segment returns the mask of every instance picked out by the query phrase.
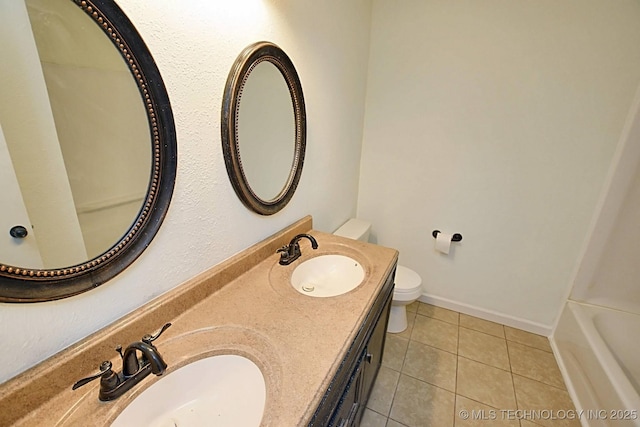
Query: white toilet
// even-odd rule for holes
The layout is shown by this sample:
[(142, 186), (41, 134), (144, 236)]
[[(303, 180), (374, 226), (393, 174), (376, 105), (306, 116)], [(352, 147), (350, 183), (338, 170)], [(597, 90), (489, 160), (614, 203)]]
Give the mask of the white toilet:
[[(412, 270), (403, 266), (398, 265), (396, 270), (395, 281), (395, 285), (387, 332), (398, 333), (404, 331), (407, 327), (407, 321), (406, 306), (417, 300), (422, 293), (421, 285), (422, 283), (420, 276)], [(350, 219), (333, 233), (339, 236), (361, 241), (368, 242), (371, 228), (371, 222), (358, 219)]]

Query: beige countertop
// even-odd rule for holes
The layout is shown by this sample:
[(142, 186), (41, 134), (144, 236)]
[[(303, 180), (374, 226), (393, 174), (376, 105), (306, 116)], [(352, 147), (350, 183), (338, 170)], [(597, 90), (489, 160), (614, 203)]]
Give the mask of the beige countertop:
[[(115, 371), (120, 371), (121, 363), (114, 349), (119, 344), (126, 345), (141, 338), (145, 333), (154, 333), (167, 321), (173, 325), (154, 343), (168, 364), (165, 375), (195, 360), (217, 354), (239, 354), (251, 359), (262, 371), (268, 389), (262, 426), (296, 426), (308, 424), (347, 350), (397, 260), (397, 251), (312, 230), (311, 217), (305, 217), (289, 227), (192, 279), (84, 340), (0, 386), (0, 426), (108, 426), (129, 402), (161, 377), (151, 375), (121, 397), (111, 402), (98, 401), (99, 380), (72, 391), (70, 386), (77, 380), (97, 372), (101, 360), (112, 360)], [(289, 278), (296, 265), (312, 257), (333, 253), (345, 254), (355, 259), (366, 269), (363, 284), (349, 292), (335, 297), (315, 298), (300, 294), (289, 283)], [(317, 239), (320, 248), (312, 250), (307, 239), (301, 240), (302, 257), (289, 266), (280, 266), (275, 250), (288, 242), (295, 235), (306, 231)]]

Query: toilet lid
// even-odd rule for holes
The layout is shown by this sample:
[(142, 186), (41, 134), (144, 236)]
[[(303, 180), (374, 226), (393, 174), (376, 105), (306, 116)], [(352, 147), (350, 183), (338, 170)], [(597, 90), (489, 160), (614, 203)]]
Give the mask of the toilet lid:
[(399, 265), (396, 270), (395, 283), (395, 290), (398, 291), (403, 292), (415, 290), (415, 289), (420, 287), (422, 282), (421, 277), (414, 271), (408, 268)]

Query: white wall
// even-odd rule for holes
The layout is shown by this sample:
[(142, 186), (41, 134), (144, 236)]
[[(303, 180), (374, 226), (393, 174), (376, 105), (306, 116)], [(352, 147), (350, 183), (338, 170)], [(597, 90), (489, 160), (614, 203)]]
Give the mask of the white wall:
[[(640, 75), (640, 3), (634, 0), (568, 0), (518, 1), (374, 0), (368, 85), (358, 207), (358, 216), (372, 221), (377, 242), (400, 249), (400, 262), (416, 270), (423, 278), (425, 300), (540, 332), (549, 331), (566, 297), (569, 283)], [(448, 257), (434, 251), (432, 229), (462, 233), (463, 240)]]
[(640, 224), (637, 219), (640, 208), (640, 86), (639, 86), (606, 183), (607, 188), (600, 200), (599, 206), (592, 222), (588, 240), (586, 241), (582, 257), (574, 278), (570, 298), (575, 300), (640, 314), (640, 265), (637, 261), (640, 254)]
[(582, 288), (574, 288), (571, 299), (602, 305), (640, 314), (640, 265), (638, 261), (640, 254), (640, 225), (638, 220), (640, 209), (640, 169), (637, 169), (634, 177), (612, 231), (604, 246), (601, 257), (596, 265), (595, 274), (589, 282), (584, 283)]
[[(367, 0), (314, 2), (310, 0), (283, 1), (239, 0), (231, 2), (192, 1), (188, 5), (170, 0), (149, 1), (117, 0), (119, 4), (138, 29), (153, 55), (167, 87), (176, 123), (178, 142), (178, 175), (172, 203), (164, 223), (151, 245), (131, 267), (106, 284), (92, 291), (60, 301), (34, 304), (0, 304), (0, 340), (6, 350), (0, 354), (0, 381), (6, 380), (195, 275), (308, 214), (313, 214), (315, 227), (324, 230), (333, 229), (355, 213), (369, 36), (370, 4)], [(283, 48), (295, 64), (301, 79), (307, 106), (308, 127), (307, 154), (300, 184), (290, 204), (278, 214), (266, 218), (249, 212), (236, 197), (227, 177), (220, 144), (220, 117), (221, 97), (228, 72), (236, 57), (245, 46), (259, 40), (270, 40)]]

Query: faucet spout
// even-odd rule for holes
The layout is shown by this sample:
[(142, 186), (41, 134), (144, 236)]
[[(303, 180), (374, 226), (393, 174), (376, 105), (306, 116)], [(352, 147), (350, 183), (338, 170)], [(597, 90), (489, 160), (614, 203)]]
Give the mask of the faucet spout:
[(312, 247), (314, 250), (318, 248), (318, 244), (315, 238), (312, 236), (308, 234), (300, 234), (296, 236), (291, 240), (290, 245), (296, 243), (303, 238), (307, 238), (311, 243)]
[[(148, 364), (151, 372), (156, 375), (161, 375), (165, 372), (167, 365), (156, 348), (156, 347), (151, 344), (144, 342), (134, 342), (127, 347), (123, 355), (123, 376), (126, 378), (135, 375), (139, 370), (144, 368)], [(138, 357), (138, 351), (141, 353), (141, 358)]]
[(290, 264), (301, 256), (300, 246), (298, 242), (303, 238), (307, 238), (311, 243), (312, 249), (318, 249), (318, 244), (315, 238), (308, 234), (299, 234), (292, 239), (289, 244), (284, 246), (277, 251), (280, 255), (279, 265), (288, 265)]

